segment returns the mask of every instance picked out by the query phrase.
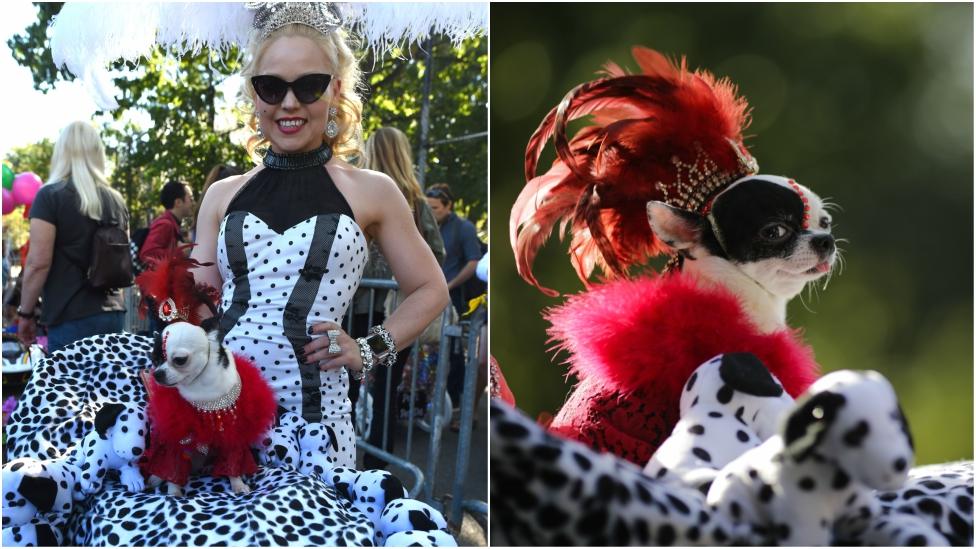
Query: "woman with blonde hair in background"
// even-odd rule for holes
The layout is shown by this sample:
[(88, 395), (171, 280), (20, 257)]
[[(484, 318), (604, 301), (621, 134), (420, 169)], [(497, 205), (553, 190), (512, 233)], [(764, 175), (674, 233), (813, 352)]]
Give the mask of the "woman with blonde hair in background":
[[(128, 229), (129, 216), (123, 197), (109, 185), (105, 172), (105, 155), (104, 146), (97, 131), (89, 122), (77, 121), (63, 129), (54, 147), (48, 181), (37, 193), (30, 211), (30, 246), (25, 268), (19, 311), (18, 337), (26, 346), (36, 340), (37, 322), (48, 327), (48, 352), (58, 351), (76, 340), (95, 335), (120, 332), (124, 329), (125, 307), (122, 290), (105, 291), (92, 288), (87, 280), (93, 236), (101, 221), (116, 223), (124, 230)], [(41, 295), (43, 299), (40, 316), (36, 315)]]
[[(437, 259), (438, 263), (442, 263), (444, 258), (444, 244), (435, 218), (423, 195), (412, 159), (412, 151), (407, 136), (397, 128), (383, 127), (373, 132), (365, 143), (361, 164), (363, 168), (385, 174), (394, 181), (411, 209), (415, 226)], [(369, 387), (372, 398), (372, 420), (368, 441), (372, 445), (392, 453), (397, 430), (398, 398), (397, 386), (402, 377), (404, 366), (412, 350), (412, 345), (400, 350), (390, 375), (390, 405), (384, 418), (387, 389), (387, 373), (381, 371)], [(353, 335), (366, 335), (370, 324), (370, 309), (372, 301), (372, 324), (383, 322), (386, 316), (386, 291), (376, 291), (371, 301), (369, 289), (359, 289), (354, 300)], [(369, 258), (363, 278), (390, 279), (393, 275), (385, 258), (376, 244), (369, 246)], [(386, 468), (386, 462), (367, 453), (364, 458), (364, 468)], [(352, 386), (350, 390), (350, 397), (355, 407), (359, 394), (358, 386)], [(389, 309), (395, 309), (403, 299), (398, 299)], [(387, 432), (384, 441), (384, 425)]]

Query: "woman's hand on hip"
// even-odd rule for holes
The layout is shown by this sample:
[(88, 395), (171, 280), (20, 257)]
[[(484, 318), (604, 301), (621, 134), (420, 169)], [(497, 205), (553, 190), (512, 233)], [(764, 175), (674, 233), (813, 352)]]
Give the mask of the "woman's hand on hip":
[[(309, 333), (314, 339), (303, 347), (304, 357), (299, 356), (299, 361), (308, 364), (317, 364), (320, 370), (325, 371), (333, 370), (344, 366), (357, 373), (362, 370), (363, 364), (358, 343), (337, 324), (333, 322), (321, 322), (310, 327)], [(327, 333), (334, 330), (338, 332), (334, 339), (340, 350), (336, 353), (330, 352), (330, 338)]]

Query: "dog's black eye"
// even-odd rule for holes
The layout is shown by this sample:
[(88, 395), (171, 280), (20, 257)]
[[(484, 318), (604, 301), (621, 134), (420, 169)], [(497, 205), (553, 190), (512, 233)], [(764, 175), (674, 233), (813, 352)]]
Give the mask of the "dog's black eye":
[(820, 219), (820, 223), (819, 224), (820, 228), (826, 230), (830, 228), (831, 224), (831, 223), (830, 219), (824, 217)]
[(759, 235), (764, 239), (771, 242), (776, 242), (784, 240), (790, 233), (790, 228), (784, 224), (780, 223), (772, 223), (762, 228)]

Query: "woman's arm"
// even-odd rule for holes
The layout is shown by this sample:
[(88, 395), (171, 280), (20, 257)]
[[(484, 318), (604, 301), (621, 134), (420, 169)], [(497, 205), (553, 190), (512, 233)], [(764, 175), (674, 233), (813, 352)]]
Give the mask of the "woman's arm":
[[(51, 266), (57, 229), (55, 225), (34, 217), (30, 222), (30, 246), (25, 266), (20, 305), (20, 309), (26, 313), (36, 313), (35, 308), (47, 279)], [(18, 324), (18, 337), (26, 346), (33, 342), (36, 336), (36, 318), (32, 319), (20, 317)]]

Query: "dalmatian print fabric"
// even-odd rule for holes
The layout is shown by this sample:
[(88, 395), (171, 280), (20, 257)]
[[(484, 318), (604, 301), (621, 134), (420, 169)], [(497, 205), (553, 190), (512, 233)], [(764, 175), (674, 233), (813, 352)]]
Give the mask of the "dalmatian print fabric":
[[(263, 467), (258, 474), (245, 479), (254, 490), (248, 495), (233, 495), (227, 480), (205, 476), (193, 477), (186, 488), (186, 497), (176, 498), (165, 495), (165, 485), (142, 492), (132, 492), (120, 483), (116, 471), (109, 471), (99, 492), (85, 495), (79, 485), (57, 485), (57, 493), (75, 499), (71, 511), (42, 513), (25, 524), (7, 525), (17, 499), (15, 482), (4, 486), (4, 545), (36, 544), (41, 539), (70, 545), (99, 546), (137, 545), (164, 546), (229, 544), (238, 545), (373, 545), (376, 532), (375, 524), (351, 503), (349, 493), (342, 494), (318, 475), (303, 475), (296, 467)], [(150, 366), (151, 339), (126, 333), (83, 339), (40, 363), (8, 425), (8, 458), (32, 458), (47, 463), (64, 461), (93, 429), (96, 414), (106, 403), (125, 402), (143, 409), (145, 405), (144, 389), (137, 377), (140, 370)]]
[(340, 323), (355, 293), (368, 257), (365, 238), (355, 221), (346, 214), (324, 214), (305, 219), (279, 233), (257, 215), (239, 210), (228, 214), (221, 223), (218, 241), (218, 265), (223, 281), (221, 308), (223, 316), (220, 327), (224, 342), (231, 351), (253, 360), (278, 395), (280, 406), (303, 416), (306, 420), (326, 423), (336, 431), (339, 445), (337, 464), (350, 467), (355, 465), (355, 438), (350, 418), (351, 406), (348, 396), (349, 374), (343, 369), (322, 372), (315, 366), (300, 365), (295, 355), (310, 339), (308, 328), (318, 322), (330, 321)]

